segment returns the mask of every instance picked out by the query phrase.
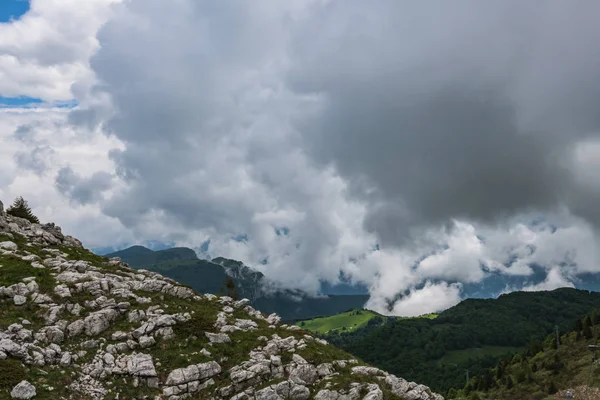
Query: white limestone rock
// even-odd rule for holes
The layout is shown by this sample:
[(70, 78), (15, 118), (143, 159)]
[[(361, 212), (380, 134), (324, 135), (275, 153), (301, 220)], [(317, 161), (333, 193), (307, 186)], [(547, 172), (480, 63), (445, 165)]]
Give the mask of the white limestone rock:
[(27, 400), (31, 399), (36, 396), (36, 388), (32, 384), (27, 381), (23, 380), (18, 384), (11, 390), (11, 398), (16, 399), (20, 399)]

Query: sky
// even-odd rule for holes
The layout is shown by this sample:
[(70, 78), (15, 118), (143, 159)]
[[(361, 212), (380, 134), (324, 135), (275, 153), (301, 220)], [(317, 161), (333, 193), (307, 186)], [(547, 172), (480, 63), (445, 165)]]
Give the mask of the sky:
[(341, 277), (369, 287), (369, 307), (388, 314), (415, 315), (447, 308), (462, 300), (470, 287), (505, 281), (496, 292), (582, 286), (589, 275), (599, 273), (598, 228), (600, 221), (600, 64), (598, 2), (524, 1), (483, 2), (474, 0), (416, 2), (384, 0), (369, 4), (356, 0), (258, 0), (254, 2), (174, 0), (34, 0), (26, 4), (11, 0), (0, 4), (0, 198), (6, 204), (23, 194), (42, 221), (54, 221), (91, 248), (117, 248), (127, 244), (153, 242), (192, 247), (204, 256), (234, 258), (256, 268), (281, 285), (317, 293), (321, 281), (337, 282)]

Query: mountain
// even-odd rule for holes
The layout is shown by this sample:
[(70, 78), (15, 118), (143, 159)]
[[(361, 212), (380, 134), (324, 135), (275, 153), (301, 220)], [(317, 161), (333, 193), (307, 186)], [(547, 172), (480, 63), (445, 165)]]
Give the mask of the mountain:
[(571, 392), (573, 399), (591, 400), (600, 398), (600, 385), (598, 360), (599, 350), (596, 348), (600, 334), (600, 309), (578, 320), (575, 328), (560, 336), (558, 348), (555, 334), (551, 334), (542, 341), (533, 340), (525, 351), (512, 357), (505, 358), (494, 367), (471, 379), (463, 390), (452, 391), (451, 398), (461, 399), (466, 398), (491, 398), (501, 400), (515, 399), (530, 400), (567, 398), (567, 393)]
[(332, 315), (354, 308), (362, 308), (370, 296), (364, 294), (352, 295), (323, 295), (319, 297), (314, 297), (302, 291), (277, 288), (260, 272), (248, 267), (239, 261), (218, 257), (210, 261), (198, 259), (195, 252), (191, 249), (182, 247), (156, 251), (151, 250), (142, 246), (134, 246), (127, 249), (105, 255), (109, 257), (118, 257), (135, 269), (146, 269), (157, 272), (183, 283), (200, 292), (218, 294), (224, 293), (224, 283), (227, 277), (234, 279), (237, 295), (250, 299), (252, 305), (264, 313), (277, 313), (286, 321)]
[(191, 397), (200, 399), (273, 400), (341, 399), (444, 400), (429, 389), (370, 366), (297, 327), (280, 323), (280, 317), (275, 314), (266, 316), (253, 308), (247, 299), (238, 300), (197, 292), (157, 273), (133, 269), (119, 259), (100, 257), (84, 249), (79, 241), (63, 234), (58, 226), (36, 224), (0, 213), (0, 398), (29, 399), (156, 399), (177, 400)]
[(196, 253), (191, 249), (183, 247), (176, 247), (158, 251), (154, 251), (143, 246), (136, 245), (123, 250), (104, 255), (107, 257), (119, 257), (125, 262), (129, 264), (140, 268), (145, 267), (151, 267), (166, 262), (180, 260), (198, 260)]
[(465, 383), (465, 370), (469, 369), (472, 377), (493, 366), (503, 357), (523, 350), (533, 338), (543, 338), (554, 330), (556, 324), (562, 333), (572, 328), (576, 319), (600, 306), (600, 293), (565, 288), (543, 292), (515, 292), (503, 295), (495, 299), (468, 299), (443, 312), (436, 319), (402, 319), (381, 317), (379, 325), (369, 324), (365, 327), (349, 332), (334, 331), (324, 337), (337, 346), (379, 367), (424, 383), (441, 392), (446, 392), (452, 388), (462, 388)]

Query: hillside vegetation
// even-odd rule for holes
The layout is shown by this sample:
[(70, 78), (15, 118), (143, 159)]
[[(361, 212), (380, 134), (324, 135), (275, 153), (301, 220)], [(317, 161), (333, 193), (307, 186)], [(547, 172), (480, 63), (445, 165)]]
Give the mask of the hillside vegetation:
[(0, 398), (47, 400), (54, 399), (162, 399), (309, 400), (333, 400), (343, 398), (381, 400), (443, 400), (424, 386), (409, 382), (372, 367), (295, 326), (282, 325), (277, 314), (266, 316), (249, 305), (247, 299), (238, 300), (209, 294), (201, 295), (190, 288), (154, 272), (132, 269), (120, 260), (96, 256), (84, 249), (79, 241), (63, 234), (54, 224), (41, 225), (0, 213)]
[(542, 341), (533, 340), (525, 351), (512, 357), (503, 359), (498, 365), (471, 379), (463, 390), (450, 392), (450, 398), (486, 399), (490, 398), (502, 400), (514, 399), (533, 400), (560, 398), (558, 391), (563, 396), (570, 390), (578, 400), (594, 400), (600, 398), (600, 367), (599, 363), (600, 351), (589, 347), (598, 345), (600, 334), (600, 313), (595, 311), (591, 314), (578, 320), (575, 329), (560, 336), (560, 341), (557, 349), (556, 335), (551, 334)]
[(600, 306), (600, 293), (565, 288), (546, 292), (519, 292), (503, 295), (496, 299), (469, 299), (442, 313), (435, 319), (389, 319), (385, 324), (371, 325), (349, 332), (334, 331), (324, 336), (337, 346), (379, 367), (427, 384), (436, 390), (445, 393), (452, 388), (461, 389), (465, 384), (465, 370), (469, 369), (472, 377), (496, 365), (499, 360), (528, 346), (532, 338), (544, 339), (558, 325), (562, 333), (572, 328), (575, 320), (581, 316)]

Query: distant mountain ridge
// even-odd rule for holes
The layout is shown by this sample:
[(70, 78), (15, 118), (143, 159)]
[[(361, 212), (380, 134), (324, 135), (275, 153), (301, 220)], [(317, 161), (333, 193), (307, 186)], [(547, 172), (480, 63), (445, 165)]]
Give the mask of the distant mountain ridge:
[(249, 299), (256, 308), (266, 313), (277, 313), (286, 321), (336, 314), (354, 308), (362, 308), (370, 297), (365, 294), (337, 295), (326, 295), (315, 298), (300, 290), (274, 289), (272, 283), (260, 272), (239, 261), (218, 257), (211, 260), (200, 259), (191, 248), (179, 247), (155, 251), (140, 245), (104, 255), (108, 257), (118, 257), (135, 269), (146, 269), (160, 273), (187, 285), (200, 292), (224, 294), (223, 285), (228, 276), (234, 280), (238, 295)]

